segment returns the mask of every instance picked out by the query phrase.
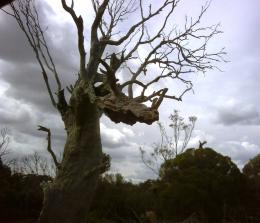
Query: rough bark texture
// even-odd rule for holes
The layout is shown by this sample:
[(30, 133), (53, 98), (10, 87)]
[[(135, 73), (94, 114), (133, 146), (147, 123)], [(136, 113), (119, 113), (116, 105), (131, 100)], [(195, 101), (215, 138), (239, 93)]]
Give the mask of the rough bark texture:
[(41, 223), (56, 223), (60, 222), (65, 223), (81, 223), (86, 222), (86, 215), (90, 205), (94, 191), (95, 191), (98, 178), (100, 173), (99, 169), (93, 169), (93, 167), (99, 166), (102, 161), (102, 148), (100, 136), (99, 118), (100, 118), (99, 110), (95, 104), (90, 103), (87, 97), (83, 95), (80, 87), (75, 92), (71, 99), (70, 105), (66, 111), (62, 114), (67, 134), (67, 140), (64, 151), (64, 154), (60, 169), (53, 183), (49, 184), (45, 188), (44, 204), (39, 221)]
[(98, 99), (97, 102), (98, 105), (111, 120), (116, 123), (122, 122), (129, 125), (132, 125), (138, 122), (142, 123), (151, 124), (154, 122), (159, 120), (159, 112), (155, 109), (148, 107), (145, 105), (137, 102), (131, 99), (122, 93), (116, 97), (114, 97), (111, 93), (107, 95)]

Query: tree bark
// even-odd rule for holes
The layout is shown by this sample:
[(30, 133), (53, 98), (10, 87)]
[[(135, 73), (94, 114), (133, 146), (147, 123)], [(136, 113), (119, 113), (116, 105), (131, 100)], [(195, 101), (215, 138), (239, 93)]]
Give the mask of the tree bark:
[(102, 163), (102, 148), (100, 134), (100, 127), (99, 123), (100, 115), (97, 106), (89, 101), (88, 97), (82, 95), (82, 89), (77, 89), (76, 93), (71, 98), (70, 105), (67, 110), (62, 116), (67, 134), (67, 140), (65, 145), (62, 163), (57, 175), (53, 182), (45, 186), (44, 191), (44, 201), (42, 211), (39, 220), (40, 223), (55, 223), (59, 222), (66, 223), (86, 223), (86, 216), (92, 200), (92, 198), (96, 188), (100, 171), (94, 168)]

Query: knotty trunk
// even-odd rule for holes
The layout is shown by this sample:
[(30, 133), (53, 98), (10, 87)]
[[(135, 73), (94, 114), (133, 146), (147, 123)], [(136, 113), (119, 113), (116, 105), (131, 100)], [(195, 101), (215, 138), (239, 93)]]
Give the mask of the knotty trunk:
[(72, 98), (70, 105), (63, 115), (63, 119), (67, 133), (67, 140), (65, 145), (63, 158), (61, 166), (53, 183), (46, 186), (44, 190), (44, 202), (42, 211), (39, 220), (40, 223), (56, 223), (60, 222), (65, 223), (86, 223), (86, 217), (97, 183), (100, 172), (98, 171), (93, 171), (102, 161), (102, 148), (100, 136), (100, 127), (99, 122), (100, 116), (99, 111), (96, 105), (90, 102), (86, 96), (78, 95)]

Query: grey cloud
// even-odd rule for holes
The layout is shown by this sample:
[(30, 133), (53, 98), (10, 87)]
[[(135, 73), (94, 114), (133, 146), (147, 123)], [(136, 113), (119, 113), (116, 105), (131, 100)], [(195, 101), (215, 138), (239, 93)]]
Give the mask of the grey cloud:
[(104, 146), (104, 152), (109, 154), (111, 156), (113, 164), (114, 163), (122, 163), (122, 164), (127, 161), (129, 162), (138, 163), (141, 159), (141, 155), (139, 151), (138, 146), (135, 144), (131, 144), (131, 145), (119, 147), (114, 149), (110, 148)]
[(116, 149), (121, 147), (125, 147), (129, 146), (129, 144), (126, 138), (126, 136), (123, 132), (116, 128), (112, 128), (108, 127), (102, 123), (101, 124), (101, 131), (102, 145), (107, 148), (112, 149)]
[(10, 124), (23, 125), (25, 123), (31, 122), (31, 115), (28, 111), (24, 110), (18, 110), (10, 112), (10, 110), (8, 111), (9, 110), (5, 108), (1, 108), (0, 111), (0, 123), (3, 125)]
[(3, 97), (0, 97), (0, 101), (1, 105), (0, 110), (0, 122), (1, 128), (5, 127), (9, 129), (9, 130), (13, 132), (17, 131), (18, 132), (22, 132), (28, 134), (33, 134), (33, 129), (32, 131), (33, 126), (36, 126), (37, 119), (38, 119), (36, 114), (34, 112), (28, 105), (20, 103), (20, 102)]
[(42, 111), (46, 111), (53, 112), (54, 109), (51, 106), (50, 99), (47, 92), (44, 82), (41, 76), (41, 72), (38, 68), (33, 65), (22, 65), (22, 64), (18, 67), (12, 67), (8, 69), (4, 69), (1, 76), (2, 80), (8, 83), (10, 87), (6, 90), (5, 94), (7, 97), (16, 99), (21, 101), (35, 106)]
[[(142, 163), (141, 162), (138, 166), (140, 167), (134, 172), (136, 173), (128, 175), (125, 177), (128, 179), (134, 180), (132, 181), (138, 183), (141, 182), (142, 182), (147, 179), (154, 179), (158, 178), (158, 174), (157, 176), (153, 171), (149, 169)], [(136, 163), (135, 164), (136, 166)]]
[(122, 174), (127, 180), (131, 180), (135, 183), (138, 183), (143, 181), (147, 179), (153, 179), (158, 178), (158, 176), (144, 165), (141, 160), (140, 157), (138, 159), (137, 157), (134, 161), (124, 160), (117, 162), (112, 163), (111, 170), (111, 172), (118, 172)]
[(30, 48), (25, 36), (20, 29), (13, 18), (10, 16), (5, 15), (2, 11), (0, 14), (0, 34), (1, 32), (0, 39), (0, 59), (14, 63), (24, 63), (32, 61), (34, 58), (33, 52)]
[(260, 123), (260, 116), (256, 106), (255, 106), (251, 104), (236, 104), (230, 105), (226, 104), (228, 105), (222, 107), (218, 109), (217, 114), (217, 123), (220, 123), (226, 125), (259, 125)]

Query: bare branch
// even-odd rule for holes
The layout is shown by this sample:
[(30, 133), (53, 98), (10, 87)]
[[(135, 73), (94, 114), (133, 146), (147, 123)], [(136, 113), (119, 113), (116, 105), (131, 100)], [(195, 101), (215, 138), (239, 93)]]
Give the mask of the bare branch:
[(39, 131), (42, 131), (47, 132), (47, 139), (48, 143), (47, 146), (47, 150), (50, 154), (52, 158), (57, 169), (61, 168), (60, 167), (60, 164), (57, 159), (56, 156), (51, 147), (51, 133), (50, 129), (47, 128), (39, 125), (38, 128)]
[(61, 84), (54, 62), (49, 49), (45, 38), (44, 33), (40, 25), (38, 13), (33, 0), (24, 0), (26, 1), (17, 0), (17, 2), (9, 4), (11, 5), (12, 13), (2, 10), (8, 14), (15, 18), (19, 26), (26, 36), (27, 39), (35, 54), (37, 60), (41, 68), (44, 81), (51, 100), (52, 104), (56, 109), (57, 103), (52, 92), (49, 82), (48, 71), (53, 74), (56, 81), (57, 87), (57, 92), (61, 90)]
[[(141, 157), (142, 161), (146, 167), (150, 169), (154, 174), (158, 176), (159, 174), (159, 167), (157, 162), (152, 162), (154, 161), (148, 158), (147, 160), (145, 156), (146, 156), (146, 153), (144, 149), (141, 148), (143, 147), (139, 147), (140, 153), (141, 153)], [(156, 157), (155, 158), (156, 160)]]
[(8, 130), (6, 128), (2, 128), (4, 129), (1, 129), (0, 134), (0, 162), (3, 161), (4, 156), (6, 156), (7, 155), (9, 151), (8, 152), (8, 147), (10, 139), (8, 135)]
[(104, 0), (102, 4), (97, 8), (96, 9), (96, 16), (92, 25), (91, 32), (91, 43), (97, 42), (98, 40), (98, 36), (97, 31), (100, 24), (102, 20), (103, 15), (108, 5), (109, 1), (110, 0)]
[(137, 23), (131, 27), (125, 35), (118, 40), (103, 40), (103, 43), (110, 45), (120, 45), (130, 37), (134, 32), (137, 28), (149, 20), (150, 20), (157, 15), (159, 15), (162, 10), (166, 8), (169, 4), (173, 4), (175, 2), (174, 0), (172, 1), (166, 0), (162, 6), (154, 12), (150, 12), (148, 16), (147, 17), (143, 17), (142, 20)]
[(77, 28), (78, 40), (78, 48), (80, 56), (80, 73), (82, 78), (86, 78), (85, 70), (86, 60), (86, 54), (84, 44), (84, 25), (83, 20), (81, 16), (77, 16), (74, 10), (74, 0), (72, 0), (72, 2), (71, 6), (68, 6), (66, 2), (66, 0), (61, 0), (63, 8), (70, 14)]

